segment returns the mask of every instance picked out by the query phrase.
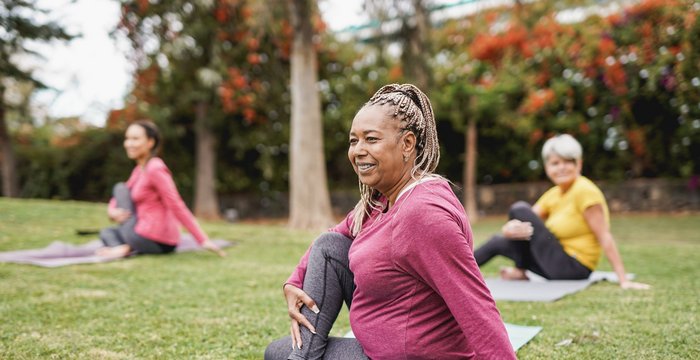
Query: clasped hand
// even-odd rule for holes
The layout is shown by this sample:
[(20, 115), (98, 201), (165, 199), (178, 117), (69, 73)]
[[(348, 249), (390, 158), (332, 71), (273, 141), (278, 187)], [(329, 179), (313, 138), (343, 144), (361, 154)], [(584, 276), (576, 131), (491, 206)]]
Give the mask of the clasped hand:
[(518, 240), (528, 240), (532, 237), (534, 229), (530, 222), (523, 222), (516, 219), (512, 219), (505, 224), (502, 228), (502, 232), (505, 237), (509, 239)]
[(112, 220), (120, 224), (121, 224), (128, 220), (131, 216), (132, 215), (130, 211), (126, 209), (114, 207), (109, 207), (108, 210), (108, 217)]
[(306, 306), (318, 315), (319, 310), (313, 299), (301, 289), (291, 284), (286, 284), (283, 288), (288, 307), (288, 313), (291, 320), (291, 325), (290, 330), (292, 342), (292, 347), (300, 349), (302, 348), (302, 340), (300, 330), (300, 324), (309, 329), (312, 333), (316, 333), (315, 327), (310, 322), (301, 312), (300, 310), (302, 306)]

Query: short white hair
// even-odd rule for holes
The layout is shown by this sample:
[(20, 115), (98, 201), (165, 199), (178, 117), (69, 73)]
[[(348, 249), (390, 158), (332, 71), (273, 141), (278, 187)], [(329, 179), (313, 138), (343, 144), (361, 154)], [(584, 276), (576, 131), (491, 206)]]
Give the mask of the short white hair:
[(542, 150), (542, 157), (545, 163), (550, 155), (554, 154), (564, 159), (580, 161), (582, 158), (582, 148), (579, 142), (573, 137), (567, 134), (560, 134), (548, 139), (544, 144)]

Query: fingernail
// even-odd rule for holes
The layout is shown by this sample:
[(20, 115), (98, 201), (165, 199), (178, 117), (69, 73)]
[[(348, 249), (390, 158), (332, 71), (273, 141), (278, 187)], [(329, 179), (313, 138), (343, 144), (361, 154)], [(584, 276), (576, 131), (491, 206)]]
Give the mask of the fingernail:
[(311, 330), (310, 328), (310, 330), (313, 334), (317, 334), (315, 330)]
[(319, 309), (316, 305), (312, 305), (314, 306), (310, 309), (316, 314), (317, 314), (321, 311)]

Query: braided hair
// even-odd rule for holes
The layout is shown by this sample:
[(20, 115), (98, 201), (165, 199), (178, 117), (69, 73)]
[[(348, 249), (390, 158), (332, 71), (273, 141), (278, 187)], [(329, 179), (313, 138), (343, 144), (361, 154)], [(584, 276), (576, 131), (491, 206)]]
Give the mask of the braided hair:
[[(377, 91), (363, 107), (374, 106), (389, 106), (394, 112), (390, 112), (392, 119), (400, 122), (399, 128), (401, 133), (411, 131), (416, 137), (416, 157), (411, 172), (411, 177), (417, 180), (434, 173), (439, 161), (440, 153), (435, 120), (432, 107), (428, 98), (422, 91), (412, 84), (390, 84), (384, 86)], [(378, 199), (380, 195), (379, 191), (364, 184), (360, 180), (359, 184), (360, 192), (360, 199), (356, 205), (351, 232), (354, 237), (361, 231), (364, 219), (375, 209), (382, 209), (383, 205)]]

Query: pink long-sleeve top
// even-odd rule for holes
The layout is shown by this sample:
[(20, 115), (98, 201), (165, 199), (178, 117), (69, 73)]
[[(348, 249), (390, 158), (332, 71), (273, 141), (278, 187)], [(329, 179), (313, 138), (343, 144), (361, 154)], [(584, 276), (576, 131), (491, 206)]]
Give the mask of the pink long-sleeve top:
[[(447, 182), (441, 179), (434, 179), (419, 184), (401, 194), (393, 206), (385, 213), (374, 211), (366, 220), (361, 232), (354, 238), (350, 235), (352, 212), (332, 230), (353, 239), (349, 252), (349, 262), (356, 286), (350, 311), (350, 321), (353, 332), (367, 355), (373, 359), (516, 359), (499, 312), (474, 259), (472, 232), (463, 207), (452, 191)], [(287, 282), (301, 288), (308, 261), (308, 250)]]
[[(184, 226), (201, 245), (207, 238), (192, 214), (186, 206), (179, 193), (173, 180), (171, 173), (163, 161), (158, 156), (149, 160), (144, 167), (136, 166), (133, 170), (126, 184), (130, 191), (132, 200), (135, 206), (137, 220), (134, 231), (139, 235), (151, 240), (170, 245), (177, 245), (180, 239), (179, 224)], [(113, 197), (109, 202), (109, 207), (116, 208), (116, 201)]]

